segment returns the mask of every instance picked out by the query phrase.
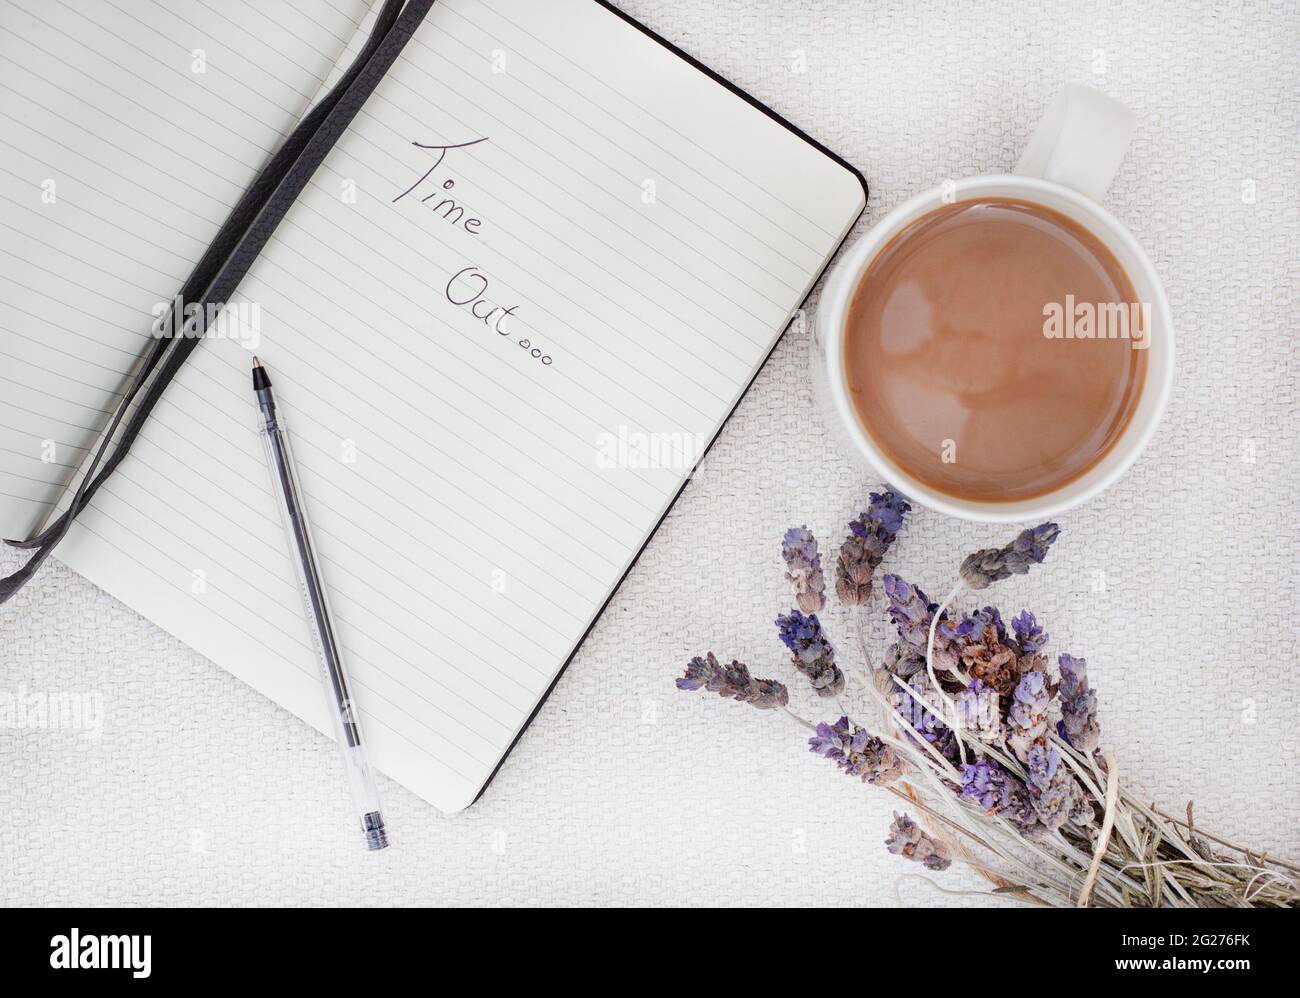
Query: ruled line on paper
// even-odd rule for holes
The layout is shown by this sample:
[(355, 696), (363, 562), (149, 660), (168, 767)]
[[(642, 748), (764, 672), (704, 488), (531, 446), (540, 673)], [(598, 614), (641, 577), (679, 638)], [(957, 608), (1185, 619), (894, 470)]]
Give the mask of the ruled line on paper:
[[(229, 543), (228, 535), (201, 534), (197, 539), (219, 545), (222, 554), (214, 557), (197, 542), (193, 531), (182, 537), (162, 523), (151, 525), (172, 537), (182, 546), (202, 557), (189, 563), (177, 562), (188, 568), (197, 563), (220, 568), (232, 578), (238, 578), (254, 597), (261, 597), (256, 604), (266, 610), (272, 604), (282, 610), (287, 627), (262, 618), (287, 639), (310, 649), (308, 642), (300, 640), (302, 614), (301, 599), (297, 589), (289, 580), (292, 576), (287, 555), (275, 560), (284, 563), (284, 571), (275, 577), (262, 563), (242, 554), (238, 547)], [(477, 688), (495, 697), (510, 710), (518, 710), (523, 705), (506, 699), (496, 687), (484, 684), (440, 656), (433, 656), (466, 679)], [(392, 622), (366, 604), (345, 595), (343, 607), (354, 607), (381, 622), (391, 633), (406, 634), (403, 629), (395, 629)], [(107, 483), (103, 487), (104, 492), (126, 508), (148, 519), (147, 512), (126, 498), (115, 484)], [(378, 644), (383, 644), (348, 615), (336, 614), (337, 619), (348, 629)], [(263, 573), (277, 584), (278, 596), (248, 581), (250, 571)], [(141, 495), (155, 501), (161, 499), (135, 478), (125, 474), (120, 480), (137, 486), (133, 496), (138, 499)], [(389, 653), (417, 674), (436, 682), (435, 676), (385, 646)], [(530, 686), (505, 672), (499, 671), (501, 678), (527, 693)], [(241, 566), (236, 570), (224, 559), (229, 555), (238, 558)], [(231, 595), (231, 599), (248, 611), (254, 609)], [(458, 643), (448, 635), (442, 634), (441, 639), (452, 644)], [(390, 675), (367, 659), (363, 659), (384, 675)], [(465, 705), (482, 710), (475, 702), (464, 700)], [(235, 526), (231, 533), (242, 535), (248, 533)], [(458, 699), (463, 699), (460, 694), (448, 687), (447, 691)], [(458, 644), (463, 654), (472, 654), (472, 650)], [(268, 545), (269, 550), (282, 554), (278, 546)], [(503, 723), (497, 715), (487, 714), (492, 720)], [(200, 497), (194, 496), (199, 503), (205, 502)]]
[[(625, 316), (633, 319), (639, 322), (643, 322), (640, 317), (636, 316), (634, 313), (625, 311)], [(691, 379), (689, 373), (684, 370), (678, 370), (680, 371), (675, 373), (680, 377), (685, 377)], [(568, 304), (574, 308), (578, 308), (577, 302), (570, 299), (568, 299)], [(550, 312), (552, 318), (557, 321), (560, 321), (560, 316), (559, 316), (553, 312)], [(592, 343), (596, 343), (599, 341), (593, 337), (585, 337)], [(233, 207), (233, 205), (226, 204), (226, 208)], [(646, 325), (647, 329), (653, 329), (653, 327)], [(326, 168), (328, 168), (328, 164), (326, 164)], [(592, 287), (591, 290), (595, 290)], [(660, 384), (659, 387), (663, 387)], [(590, 287), (590, 285), (587, 286)]]
[[(681, 216), (695, 220), (692, 216), (695, 211), (702, 211), (712, 218), (735, 230), (737, 235), (750, 242), (750, 251), (755, 252), (760, 248), (796, 270), (807, 267), (809, 260), (797, 261), (781, 247), (748, 228), (735, 218), (720, 211), (709, 200), (694, 193), (692, 186), (671, 184), (669, 189), (674, 193), (680, 191), (685, 198), (690, 200), (694, 207), (690, 209), (677, 208), (669, 198), (664, 203)], [(636, 186), (640, 179), (626, 172), (600, 154), (575, 141), (570, 135), (568, 142), (570, 146), (576, 146), (594, 162), (608, 170), (616, 179)], [(417, 39), (413, 44), (448, 61), (451, 66), (464, 72), (473, 79), (460, 62), (449, 58), (446, 52), (435, 48), (427, 42)], [(506, 95), (502, 89), (494, 94), (522, 114), (533, 116), (536, 112)], [(575, 121), (580, 121), (555, 102), (547, 99), (551, 112), (547, 117), (548, 126), (554, 127), (554, 113), (566, 114)], [(701, 221), (697, 223), (702, 235), (714, 235), (712, 229)], [(607, 147), (627, 152), (622, 147), (606, 138)], [(671, 182), (671, 176), (665, 176), (666, 171), (656, 168), (653, 171)], [(713, 236), (720, 244), (727, 245), (722, 236)], [(743, 254), (749, 262), (758, 263), (753, 257)], [(443, 29), (446, 37), (457, 40)], [(438, 25), (434, 22), (431, 29), (438, 30)], [(413, 59), (408, 55), (407, 61), (414, 65)], [(765, 272), (772, 273), (764, 267)]]
[[(745, 283), (742, 277), (727, 270), (728, 275), (739, 281), (747, 287), (760, 294), (764, 294), (761, 289), (749, 284)], [(475, 104), (461, 91), (450, 88), (452, 92), (470, 102), (470, 105), (480, 112), (486, 111), (481, 105)], [(466, 121), (453, 115), (444, 107), (440, 106), (439, 110), (445, 114), (447, 114), (460, 125), (465, 127), (469, 127)], [(390, 99), (380, 93), (375, 95), (376, 102), (383, 102), (395, 107), (399, 106)], [(527, 188), (519, 185), (515, 185), (515, 195), (521, 194), (527, 197), (533, 196)], [(719, 266), (718, 261), (700, 253), (699, 259), (708, 265)], [(427, 23), (434, 27), (438, 28), (439, 30), (446, 31), (445, 27), (437, 24), (437, 18), (435, 17)], [(362, 108), (361, 115), (373, 118), (376, 116), (369, 110), (369, 106)], [(413, 69), (417, 71), (424, 72), (421, 66), (412, 60), (410, 60)], [(638, 239), (633, 232), (625, 227), (620, 226), (621, 231), (628, 235), (633, 236)], [(414, 40), (414, 44), (421, 45), (425, 44), (418, 37)], [(499, 175), (506, 179), (503, 174), (499, 174), (499, 171), (495, 171), (490, 166), (487, 167), (490, 171)], [(732, 299), (727, 299), (738, 307), (744, 307)], [(526, 160), (518, 160), (522, 165), (527, 166)], [(787, 289), (793, 291), (798, 289), (786, 285)], [(767, 300), (774, 305), (779, 304), (769, 298)], [(690, 247), (686, 247), (693, 252), (699, 252)], [(729, 246), (728, 249), (734, 250), (735, 246)], [(568, 192), (561, 189), (561, 193), (568, 194)], [(499, 120), (495, 115), (492, 120)], [(605, 218), (612, 222), (606, 214)], [(445, 87), (446, 83), (442, 83), (441, 86)], [(668, 261), (671, 263), (675, 263), (675, 261)], [(755, 318), (762, 318), (756, 315)], [(444, 7), (439, 9), (446, 9), (444, 4)], [(344, 41), (340, 37), (339, 41)], [(725, 186), (721, 190), (725, 191)], [(587, 234), (594, 235), (592, 232)], [(774, 277), (777, 275), (769, 275)], [(462, 40), (461, 44), (464, 44)], [(584, 97), (584, 99), (589, 99)]]
[[(266, 350), (299, 451), (300, 472), (348, 652), (363, 680), (362, 710), (380, 719), (381, 766), (434, 800), (460, 799), (484, 781), (690, 471), (690, 466), (596, 466), (596, 437), (624, 427), (691, 431), (708, 441), (839, 239), (787, 201), (788, 191), (745, 176), (770, 143), (791, 158), (789, 176), (830, 176), (825, 159), (740, 102), (709, 140), (692, 139), (656, 107), (613, 128), (627, 96), (597, 87), (575, 95), (566, 19), (588, 18), (631, 52), (643, 51), (640, 36), (593, 5), (556, 2), (565, 23), (534, 29), (531, 42), (470, 3), (438, 6), (289, 212), (238, 291), (258, 303)], [(0, 447), (0, 471), (56, 478), (85, 448), (64, 450), (46, 473), (26, 453), (37, 429), (69, 419), (61, 441), (111, 409), (127, 363), (151, 341), (142, 312), (174, 291), (246, 184), (313, 94), (340, 70), (314, 71), (335, 46), (355, 50), (375, 12), (349, 14), (337, 0), (284, 59), (269, 56), (306, 8), (295, 0), (266, 13), (249, 5), (190, 0), (143, 9), (115, 1), (85, 10), (18, 1), (36, 22), (35, 44), (0, 45), (6, 73), (0, 223), (23, 231), (0, 279), (0, 328), (15, 331), (0, 348), (4, 376), (31, 382), (26, 414), (0, 401), (0, 423), (22, 431)], [(268, 642), (255, 658), (268, 690), (304, 716), (316, 715), (315, 675), (249, 412), (246, 354), (231, 342), (212, 342), (187, 359), (123, 466), (75, 528), (65, 559), (255, 683), (248, 645)], [(512, 40), (519, 75), (495, 81), (475, 48), (488, 29)], [(195, 153), (161, 145), (150, 116), (188, 116), (206, 140)], [(482, 277), (483, 312), (511, 317), (475, 334), (479, 300), (449, 293), (462, 262)], [(213, 23), (208, 80), (189, 79), (184, 56), (206, 24)], [(671, 188), (653, 210), (641, 210), (636, 180), (649, 164)], [(41, 173), (61, 177), (59, 210), (47, 212), (25, 197)], [(446, 217), (415, 207), (449, 179), (458, 195)], [(430, 176), (438, 144), (473, 140)], [(186, 595), (191, 570), (211, 571), (206, 596)], [(362, 453), (358, 466), (340, 465), (342, 438)], [(682, 86), (717, 87), (682, 63)], [(546, 347), (531, 354), (502, 352), (519, 340)], [(158, 530), (150, 521), (164, 510), (184, 510)], [(338, 192), (350, 180), (360, 197), (345, 205)], [(488, 573), (510, 582), (494, 592)]]
[[(492, 4), (480, 1), (478, 6), (490, 12), (551, 52), (583, 74), (585, 78), (600, 88), (616, 95), (639, 114), (646, 116), (662, 125), (679, 138), (700, 150), (731, 175), (746, 181), (751, 191), (775, 201), (814, 226), (824, 237), (838, 237), (833, 230), (809, 218), (802, 211), (749, 177), (732, 163), (728, 163), (638, 101), (613, 87), (608, 81), (594, 74), (504, 14)], [(627, 115), (615, 115), (610, 109), (591, 100), (588, 95), (568, 84), (564, 84), (570, 92), (608, 114), (612, 120), (625, 122)], [(488, 31), (484, 26), (458, 9), (457, 5), (443, 0), (442, 8), (481, 30)], [(724, 185), (718, 184), (719, 192), (728, 196), (740, 206), (752, 208)], [(670, 149), (660, 146), (663, 152), (672, 158), (680, 160)], [(544, 70), (539, 63), (533, 62)]]
[[(581, 595), (574, 590), (563, 580), (557, 577), (552, 576), (551, 581), (569, 589), (577, 595)], [(216, 389), (226, 394), (231, 394), (227, 386), (221, 382), (211, 381)], [(203, 396), (195, 395), (195, 404), (203, 405), (208, 403), (208, 399)], [(549, 570), (538, 564), (534, 563), (533, 567), (544, 574), (550, 574)], [(303, 437), (303, 442), (321, 451), (320, 447), (309, 439)], [(477, 525), (471, 521), (466, 520), (464, 526), (474, 529), (478, 529)], [(426, 528), (436, 528), (436, 524), (427, 520), (422, 524)], [(237, 396), (232, 395), (232, 399), (236, 405), (240, 404), (242, 400)], [(481, 557), (485, 556), (483, 551), (475, 551), (474, 554)], [(393, 495), (389, 494), (385, 497), (396, 501)], [(196, 442), (194, 446), (202, 449), (201, 444)], [(317, 497), (311, 497), (315, 501), (322, 501)], [(164, 398), (162, 404), (167, 405), (167, 399)], [(219, 412), (215, 412), (213, 416), (219, 416)], [(551, 552), (554, 554), (562, 554), (559, 552)], [(582, 596), (582, 598), (590, 598), (587, 596)], [(449, 513), (454, 511), (447, 510)], [(450, 537), (447, 539), (454, 539)]]
[[(52, 325), (72, 335), (86, 339), (90, 342), (94, 343), (98, 342), (84, 334), (72, 329), (36, 315), (0, 298), (0, 304), (9, 307), (43, 323), (48, 325)], [(20, 285), (30, 294), (35, 294), (45, 298), (53, 304), (60, 304), (64, 307), (80, 312), (93, 320), (99, 317), (72, 306), (66, 302), (59, 302), (55, 299), (38, 290), (25, 285)], [(642, 501), (632, 494), (623, 489), (617, 483), (611, 482), (612, 486), (628, 498), (636, 502), (644, 508), (647, 508)], [(129, 335), (138, 337), (141, 340), (148, 340), (147, 335), (127, 328), (119, 326), (121, 330)], [(110, 348), (127, 356), (134, 358), (138, 356), (138, 352), (129, 352), (117, 347), (110, 347)], [(488, 400), (479, 396), (474, 396), (479, 403), (484, 404), (488, 404)], [(103, 368), (124, 376), (129, 372), (127, 371), (116, 372), (116, 369)], [(441, 404), (448, 404), (446, 399), (441, 399)], [(398, 369), (393, 366), (394, 373), (400, 373)], [(487, 432), (492, 432), (486, 427), (482, 428)], [(576, 461), (571, 455), (567, 455), (571, 460)], [(578, 437), (575, 433), (575, 439), (587, 439)], [(14, 331), (16, 335), (23, 335)], [(412, 405), (408, 402), (403, 404)], [(539, 437), (540, 440), (544, 439)]]
[[(526, 193), (524, 188), (520, 187), (517, 186), (516, 189), (518, 193)], [(386, 98), (384, 98), (382, 94), (378, 95), (376, 99), (381, 100), (386, 100)], [(715, 315), (714, 318), (718, 318), (721, 321), (726, 322), (726, 320), (721, 317)], [(693, 300), (692, 299), (692, 303), (696, 305), (698, 307), (700, 307), (698, 302)], [(288, 112), (292, 109), (286, 108), (281, 109), (285, 111)], [(695, 327), (697, 332), (703, 332), (697, 328), (699, 327)], [(772, 321), (770, 316), (767, 321)], [(363, 111), (363, 113), (367, 113), (368, 114), (370, 112)], [(569, 249), (574, 249), (574, 248), (570, 246)], [(591, 232), (586, 234), (591, 235)], [(677, 318), (681, 318), (679, 315)], [(755, 316), (755, 318), (760, 318), (756, 316)], [(482, 110), (481, 106), (479, 109)], [(393, 106), (398, 106), (394, 104)], [(322, 55), (325, 53), (321, 53)], [(390, 104), (393, 102), (389, 102)], [(147, 24), (146, 27), (148, 27)], [(708, 334), (703, 334), (706, 335)]]
[[(41, 394), (54, 399), (59, 399), (62, 401), (81, 409), (95, 412), (103, 416), (108, 416), (112, 414), (113, 410), (112, 408), (105, 408), (84, 403), (77, 402), (74, 400), (67, 399), (63, 397), (44, 392), (37, 389), (33, 389), (21, 382), (17, 382), (7, 378), (0, 376), (0, 380), (9, 381), (19, 387), (31, 391), (35, 394)], [(79, 262), (80, 262), (87, 266), (94, 267), (94, 265), (84, 260), (77, 258)], [(612, 534), (608, 534), (611, 540), (619, 541)], [(321, 425), (318, 420), (312, 420), (313, 425)], [(395, 473), (397, 470), (385, 465), (384, 466)], [(600, 557), (604, 557), (594, 550), (589, 548), (595, 554)], [(587, 547), (582, 541), (576, 541), (581, 546)], [(560, 558), (564, 556), (558, 552), (555, 554), (560, 554)], [(432, 449), (439, 450), (436, 446)], [(610, 565), (614, 564), (611, 560)], [(490, 487), (492, 483), (488, 483)], [(110, 248), (106, 247), (104, 248), (108, 249)], [(181, 278), (175, 278), (178, 280)], [(574, 512), (571, 509), (570, 512)]]
[[(553, 312), (550, 312), (551, 317), (557, 321), (561, 321), (561, 317)], [(588, 336), (587, 338), (589, 342), (596, 342), (593, 337)], [(689, 380), (690, 376), (682, 372), (677, 372), (682, 376), (687, 377)], [(657, 387), (663, 387), (661, 383), (656, 382)], [(571, 299), (569, 304), (574, 304), (576, 308), (576, 303), (573, 303)], [(0, 116), (3, 116), (3, 112), (0, 112)], [(324, 167), (328, 169), (328, 164)], [(227, 205), (227, 207), (232, 207), (232, 205)], [(372, 300), (371, 304), (375, 304)], [(332, 224), (338, 224), (333, 222), (332, 222)], [(291, 221), (290, 224), (294, 224)], [(444, 242), (443, 245), (447, 245)], [(441, 242), (443, 240), (438, 240)], [(184, 181), (179, 181), (182, 182)], [(635, 393), (634, 394), (635, 397)]]
[[(141, 261), (119, 252), (118, 256), (123, 257), (139, 264), (144, 267), (151, 269), (150, 265), (145, 264)], [(162, 275), (171, 282), (178, 282), (182, 279), (179, 274), (175, 274), (167, 275)], [(94, 269), (100, 269), (87, 261), (78, 257), (73, 257), (79, 262)], [(360, 316), (352, 313), (352, 318), (359, 322), (363, 321)], [(372, 302), (376, 310), (384, 308), (376, 302)], [(104, 246), (105, 249), (111, 250), (111, 247)], [(102, 412), (108, 412), (112, 410), (99, 410)], [(141, 287), (141, 290), (149, 290)], [(97, 242), (92, 239), (91, 242)], [(84, 236), (81, 238), (89, 238)]]
[[(411, 746), (437, 764), (445, 767), (467, 781), (474, 779), (431, 751), (427, 746), (413, 740), (374, 711), (362, 709), (363, 724), (377, 724), (407, 741)], [(72, 530), (87, 532), (121, 556), (134, 562), (147, 572), (154, 574), (151, 567), (140, 562), (133, 554), (96, 530), (91, 525), (79, 520)], [(212, 613), (224, 626), (233, 628), (254, 641), (260, 640), (244, 628), (238, 621), (218, 613)], [(184, 588), (163, 578), (163, 583), (183, 594), (188, 593)], [(299, 671), (310, 679), (319, 679), (308, 670), (299, 667)], [(453, 746), (459, 752), (468, 755), (461, 747)]]

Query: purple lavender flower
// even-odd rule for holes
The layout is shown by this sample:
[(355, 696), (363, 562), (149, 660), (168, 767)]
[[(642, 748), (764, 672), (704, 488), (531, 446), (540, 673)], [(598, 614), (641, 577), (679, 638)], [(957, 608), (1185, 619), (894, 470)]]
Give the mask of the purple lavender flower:
[[(906, 500), (890, 490), (883, 493), (869, 493), (869, 509), (860, 516), (860, 520), (866, 520), (876, 525), (879, 532), (890, 535), (886, 545), (890, 543), (901, 527), (906, 514), (912, 508)], [(851, 523), (850, 528), (856, 533), (860, 533), (859, 526)]]
[(919, 655), (911, 646), (902, 641), (896, 641), (887, 646), (882, 663), (883, 668), (901, 679), (906, 680), (925, 670), (925, 662), (923, 656)]
[(1069, 745), (1085, 753), (1093, 752), (1099, 746), (1100, 734), (1095, 690), (1088, 686), (1086, 672), (1086, 660), (1063, 653), (1058, 659), (1061, 675), (1059, 690), (1059, 700), (1062, 716), (1058, 724), (1058, 732)]
[(990, 606), (965, 616), (955, 627), (949, 628), (941, 625), (938, 631), (953, 634), (953, 648), (971, 676), (991, 687), (1001, 696), (1010, 695), (1019, 679), (1018, 660), (1014, 649), (1007, 644), (1009, 640), (999, 610)]
[(974, 763), (961, 766), (962, 796), (975, 800), (988, 815), (999, 814), (1011, 805), (1015, 777), (1008, 773), (994, 760), (981, 758)]
[(1091, 837), (1095, 837), (1100, 831), (1095, 827), (1097, 815), (1091, 796), (1076, 782), (1072, 782), (1072, 792), (1069, 810), (1069, 821)]
[(885, 785), (899, 778), (903, 772), (902, 762), (893, 750), (880, 739), (857, 725), (851, 725), (847, 717), (842, 717), (833, 726), (823, 723), (817, 724), (816, 733), (809, 741), (810, 751), (836, 762), (839, 768), (848, 774), (874, 785)]
[[(930, 623), (937, 605), (930, 602), (925, 592), (896, 575), (886, 574), (882, 579), (889, 604), (888, 613), (904, 643), (923, 659), (926, 655)], [(952, 632), (945, 624), (947, 617), (946, 611), (940, 625), (936, 630), (935, 656), (948, 649)]]
[(1039, 821), (1030, 801), (1028, 789), (1022, 781), (999, 765), (995, 760), (980, 758), (974, 763), (961, 766), (962, 796), (972, 799), (989, 815), (1002, 816), (1023, 832), (1033, 834)]
[(998, 691), (976, 677), (957, 698), (957, 711), (962, 727), (973, 734), (978, 740), (991, 745), (999, 745), (1003, 737), (1001, 710), (1001, 699)]
[(1023, 610), (1020, 615), (1012, 619), (1012, 625), (1021, 654), (1026, 654), (1038, 652), (1045, 646), (1048, 636), (1037, 623), (1033, 614), (1027, 610)]
[(1016, 687), (1007, 718), (1007, 744), (1022, 762), (1026, 761), (1033, 746), (1041, 741), (1046, 734), (1048, 721), (1047, 716), (1051, 695), (1046, 676), (1043, 672), (1031, 671), (1022, 676)]
[(995, 607), (987, 606), (981, 609), (977, 609), (966, 615), (955, 625), (940, 625), (953, 638), (968, 638), (981, 636), (986, 629), (990, 629), (999, 642), (1005, 642), (1007, 638), (1007, 631), (999, 610)]
[(751, 676), (746, 665), (735, 660), (728, 666), (722, 667), (712, 652), (708, 652), (706, 658), (694, 657), (687, 665), (684, 676), (676, 680), (676, 685), (679, 690), (692, 691), (704, 688), (725, 698), (731, 698), (761, 709), (784, 707), (788, 704), (788, 690), (778, 681), (756, 679)]
[(834, 649), (824, 635), (816, 614), (806, 615), (797, 610), (792, 610), (789, 615), (779, 615), (775, 622), (782, 641), (791, 650), (795, 667), (809, 679), (814, 690), (822, 697), (837, 696), (844, 688), (844, 676), (836, 664)]
[(925, 704), (936, 705), (938, 699), (926, 673), (922, 671), (913, 676), (908, 682), (906, 691), (895, 685), (889, 696), (890, 702), (899, 718), (916, 731), (914, 736), (911, 731), (907, 732), (907, 737), (916, 742), (917, 735), (947, 758), (956, 758), (959, 753), (955, 734), (940, 717), (932, 712)]
[(1063, 766), (1060, 755), (1056, 748), (1039, 743), (1030, 748), (1026, 762), (1027, 774), (1026, 783), (1030, 801), (1039, 820), (1049, 831), (1057, 829), (1068, 820), (1074, 803), (1073, 787), (1074, 782), (1069, 770)]
[(964, 582), (972, 589), (981, 590), (995, 582), (1015, 574), (1025, 574), (1033, 564), (1041, 563), (1060, 532), (1058, 524), (1048, 522), (1022, 532), (1010, 544), (998, 549), (981, 549), (968, 556), (961, 565), (960, 574)]
[(911, 509), (910, 504), (890, 491), (883, 493), (870, 493), (868, 508), (848, 524), (849, 534), (841, 547), (836, 566), (836, 591), (840, 600), (849, 605), (858, 605), (867, 601), (872, 590), (874, 572), (879, 565), (901, 526), (905, 515)]
[(824, 587), (824, 578), (817, 541), (805, 525), (788, 529), (783, 538), (782, 555), (788, 569), (786, 578), (793, 584), (799, 609), (806, 613), (820, 612), (825, 606)]
[(908, 815), (895, 813), (885, 844), (891, 853), (921, 863), (930, 870), (939, 871), (947, 869), (951, 863), (951, 858), (946, 848), (940, 843), (924, 832)]

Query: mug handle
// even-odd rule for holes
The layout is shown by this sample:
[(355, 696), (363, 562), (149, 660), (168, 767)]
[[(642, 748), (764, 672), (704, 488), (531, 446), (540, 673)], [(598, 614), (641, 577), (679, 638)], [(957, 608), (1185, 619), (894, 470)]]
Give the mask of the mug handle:
[(1018, 175), (1042, 178), (1072, 188), (1098, 202), (1104, 196), (1126, 153), (1133, 132), (1133, 115), (1125, 106), (1090, 87), (1074, 84), (1066, 87), (1048, 106), (1039, 124), (1032, 134), (1014, 171)]

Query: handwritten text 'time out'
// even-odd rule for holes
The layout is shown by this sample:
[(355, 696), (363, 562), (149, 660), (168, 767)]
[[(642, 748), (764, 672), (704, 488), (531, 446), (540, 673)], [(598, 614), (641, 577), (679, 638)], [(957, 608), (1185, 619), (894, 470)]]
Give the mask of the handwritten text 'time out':
[[(434, 162), (417, 180), (393, 199), (393, 204), (409, 197), (420, 204), (427, 206), (442, 223), (476, 237), (481, 234), (483, 222), (464, 202), (453, 195), (457, 182), (448, 169), (440, 171), (449, 151), (462, 149), (488, 141), (486, 137), (456, 144), (438, 145), (415, 142), (411, 144), (434, 155)], [(547, 367), (553, 363), (553, 358), (527, 337), (516, 337), (505, 323), (514, 318), (518, 305), (502, 306), (489, 297), (491, 279), (475, 265), (469, 265), (460, 269), (450, 276), (444, 290), (447, 301), (465, 310), (504, 339), (511, 340), (529, 356)]]

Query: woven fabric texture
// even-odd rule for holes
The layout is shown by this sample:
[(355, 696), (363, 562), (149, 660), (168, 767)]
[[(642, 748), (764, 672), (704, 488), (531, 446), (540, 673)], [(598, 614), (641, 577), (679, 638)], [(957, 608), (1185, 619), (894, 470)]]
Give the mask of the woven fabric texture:
[[(790, 683), (795, 704), (809, 716), (819, 709), (786, 662), (771, 620), (791, 603), (778, 556), (782, 529), (807, 522), (831, 547), (877, 482), (837, 452), (814, 411), (807, 384), (805, 335), (789, 332), (690, 485), (485, 797), (468, 812), (447, 818), (389, 781), (382, 786), (395, 848), (366, 856), (348, 817), (334, 748), (325, 739), (57, 563), (0, 613), (0, 688), (16, 696), (63, 694), (103, 713), (99, 731), (0, 726), (0, 904), (553, 904), (744, 905), (986, 903), (976, 894), (943, 894), (882, 847), (894, 800), (846, 778), (804, 749), (804, 734), (788, 720), (672, 688), (685, 660), (708, 649)], [(1146, 247), (1166, 281), (1178, 330), (1177, 374), (1169, 411), (1148, 451), (1120, 485), (1060, 520), (1064, 532), (1046, 565), (987, 594), (1007, 611), (1031, 606), (1052, 636), (1051, 648), (1087, 657), (1106, 738), (1130, 784), (1174, 812), (1194, 798), (1198, 822), (1264, 849), (1300, 854), (1300, 750), (1294, 614), (1297, 603), (1297, 334), (1300, 228), (1300, 12), (1292, 5), (1174, 3), (1045, 5), (764, 0), (627, 0), (625, 9), (864, 169), (873, 194), (859, 231), (899, 201), (949, 177), (1010, 170), (1045, 104), (1067, 81), (1091, 83), (1133, 108), (1137, 134), (1106, 203)], [(1013, 531), (916, 512), (888, 564), (933, 592), (949, 589), (962, 553), (1007, 540)], [(879, 649), (878, 611), (851, 622), (835, 611), (827, 621), (847, 651), (858, 628)], [(951, 892), (980, 891), (980, 881), (955, 869), (933, 879)], [(3, 552), (0, 571), (13, 571), (20, 559)]]

